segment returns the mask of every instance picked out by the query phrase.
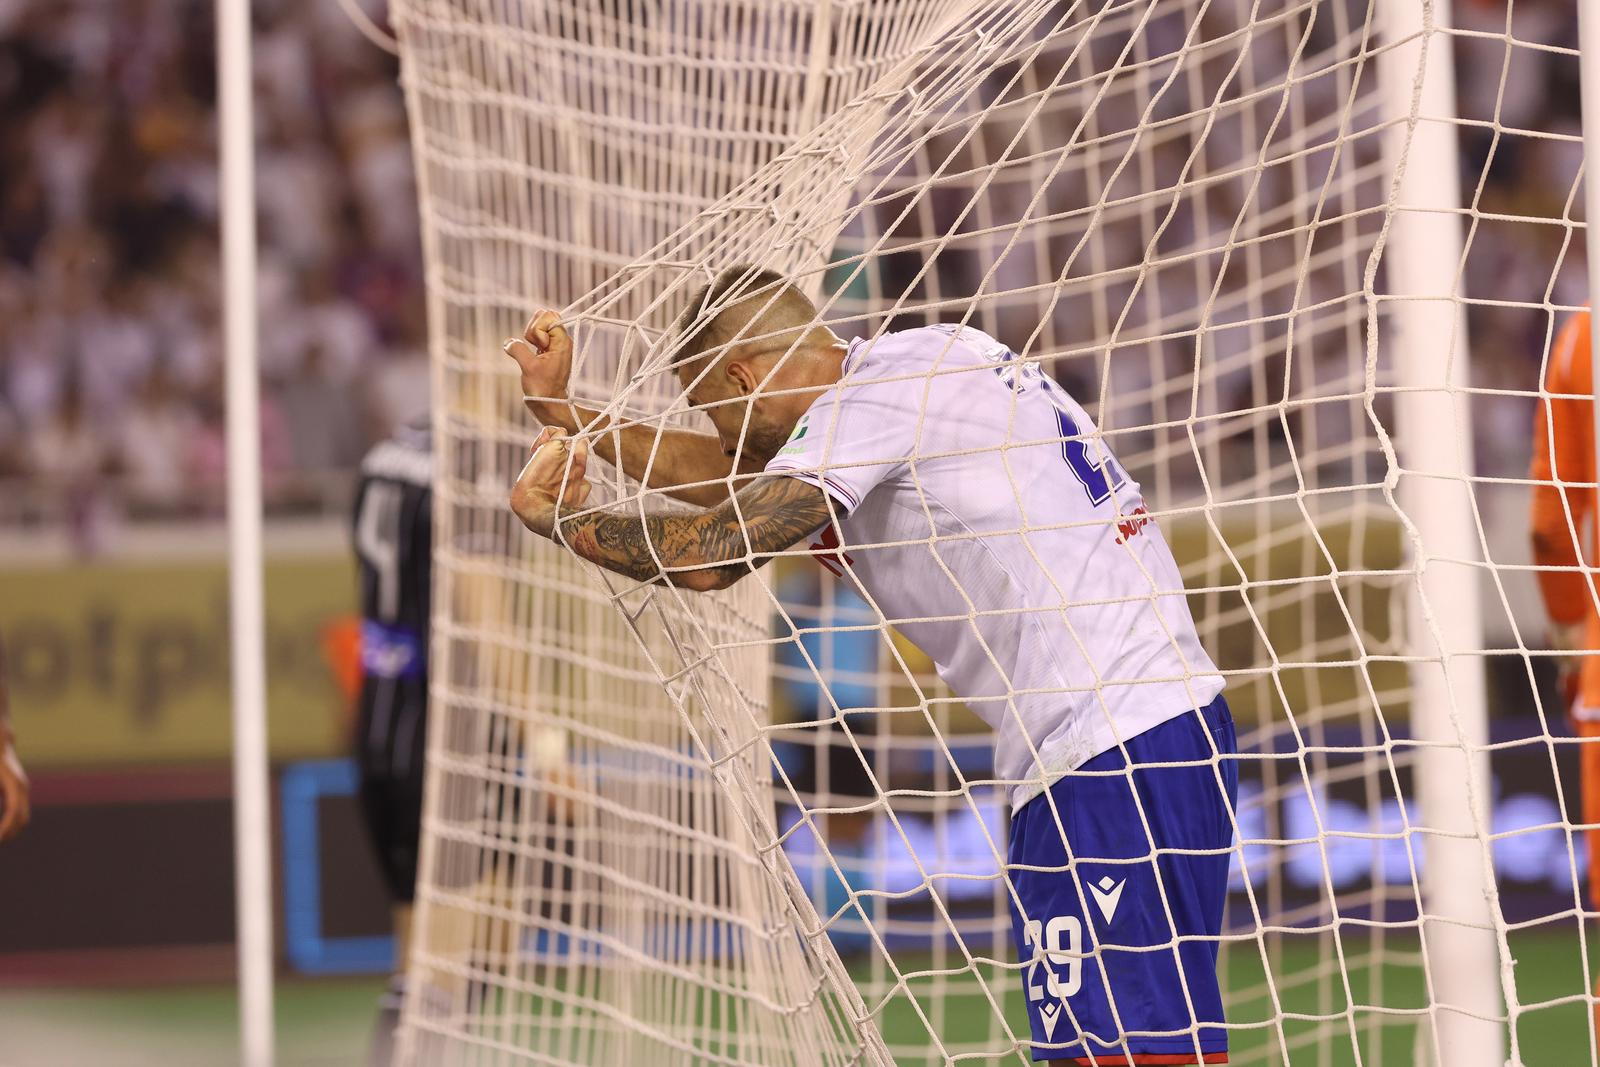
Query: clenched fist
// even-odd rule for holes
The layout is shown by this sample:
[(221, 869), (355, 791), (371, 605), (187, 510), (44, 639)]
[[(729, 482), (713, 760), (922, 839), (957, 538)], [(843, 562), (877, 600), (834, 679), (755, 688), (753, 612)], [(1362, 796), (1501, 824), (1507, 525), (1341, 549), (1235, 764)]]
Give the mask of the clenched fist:
[(572, 422), (567, 402), (573, 350), (570, 334), (560, 323), (556, 311), (540, 310), (530, 321), (522, 338), (507, 339), (502, 349), (518, 364), (524, 396), (536, 416), (549, 425), (568, 426)]
[(581, 506), (590, 494), (592, 487), (585, 479), (588, 451), (585, 441), (569, 439), (565, 430), (547, 426), (536, 439), (529, 458), (511, 491), (510, 502), (513, 511), (529, 529), (546, 537), (553, 536), (558, 507), (571, 509)]

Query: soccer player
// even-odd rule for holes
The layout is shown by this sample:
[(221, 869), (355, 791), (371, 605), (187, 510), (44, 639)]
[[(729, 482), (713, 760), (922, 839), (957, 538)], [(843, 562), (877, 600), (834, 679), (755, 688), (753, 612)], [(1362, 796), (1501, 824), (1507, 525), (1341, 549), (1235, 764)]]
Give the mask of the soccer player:
[(0, 843), (16, 837), (28, 824), (31, 814), (29, 781), (16, 752), (14, 734), (11, 727), (3, 657), (0, 657)]
[[(1546, 396), (1537, 404), (1530, 476), (1534, 484), (1530, 520), (1533, 554), (1553, 641), (1558, 649), (1571, 652), (1600, 650), (1600, 620), (1594, 586), (1579, 570), (1586, 555), (1591, 564), (1600, 548), (1593, 528), (1595, 512), (1595, 456), (1592, 365), (1590, 355), (1590, 314), (1586, 309), (1570, 318), (1559, 333), (1549, 357), (1544, 384)], [(1562, 665), (1571, 727), (1579, 738), (1582, 821), (1587, 825), (1590, 906), (1600, 908), (1600, 656), (1584, 655), (1574, 678), (1570, 664)], [(1592, 1007), (1600, 1025), (1600, 1003)], [(1581, 549), (1582, 538), (1587, 538), (1588, 552)]]
[[(373, 448), (363, 460), (355, 510), (354, 541), (360, 571), (361, 635), (361, 683), (356, 744), (361, 809), (391, 897), (398, 961), (406, 960), (418, 862), (426, 730), (431, 562), (432, 452), (429, 430), (424, 426), (406, 428)], [(395, 975), (382, 1001), (370, 1056), (375, 1067), (388, 1067), (405, 994), (403, 975)]]
[(1084, 410), (1039, 369), (976, 329), (939, 325), (846, 342), (818, 323), (814, 304), (779, 275), (741, 266), (724, 272), (693, 298), (678, 322), (674, 366), (691, 405), (707, 414), (715, 434), (660, 430), (637, 424), (594, 435), (594, 449), (643, 483), (700, 506), (692, 512), (641, 509), (637, 503), (585, 510), (587, 442), (568, 434), (604, 428), (604, 420), (566, 398), (572, 343), (553, 312), (542, 312), (504, 349), (519, 365), (530, 408), (546, 425), (510, 495), (512, 509), (529, 529), (618, 574), (695, 590), (720, 589), (815, 534), (817, 557), (854, 584), (879, 615), (933, 658), (942, 677), (996, 732), (995, 771), (1013, 807), (1007, 865), (1035, 1059), (1061, 1063), (1225, 1063), (1227, 1043), (1216, 965), (1233, 828), (1235, 739), (1221, 678), (1199, 643), (1176, 564), (1133, 483), (1110, 455)]

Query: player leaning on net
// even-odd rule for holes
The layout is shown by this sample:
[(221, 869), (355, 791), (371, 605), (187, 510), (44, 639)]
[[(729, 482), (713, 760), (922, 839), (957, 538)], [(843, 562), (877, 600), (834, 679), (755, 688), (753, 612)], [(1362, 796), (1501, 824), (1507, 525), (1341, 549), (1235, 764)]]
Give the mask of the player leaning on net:
[[(1596, 511), (1595, 491), (1594, 388), (1590, 350), (1590, 314), (1586, 309), (1567, 321), (1552, 347), (1545, 376), (1545, 398), (1537, 405), (1530, 478), (1534, 482), (1530, 522), (1533, 551), (1538, 577), (1556, 648), (1572, 654), (1600, 649), (1600, 621), (1595, 590), (1582, 571), (1583, 560), (1600, 558), (1600, 546), (1594, 526)], [(1583, 823), (1587, 826), (1589, 856), (1600, 856), (1600, 656), (1589, 654), (1562, 665), (1572, 730), (1580, 737), (1580, 785)], [(1588, 890), (1591, 908), (1600, 908), (1600, 862), (1590, 859)], [(1600, 1025), (1599, 999), (1592, 1009)], [(1581, 549), (1587, 531), (1589, 551)], [(1600, 997), (1599, 980), (1594, 991)]]
[(844, 342), (821, 324), (810, 300), (772, 273), (734, 267), (695, 296), (679, 320), (674, 365), (690, 404), (709, 416), (715, 435), (667, 430), (637, 424), (593, 436), (594, 448), (645, 484), (699, 506), (694, 512), (642, 510), (638, 502), (584, 511), (586, 443), (565, 435), (604, 423), (566, 400), (571, 341), (550, 311), (536, 316), (523, 339), (507, 341), (534, 414), (547, 424), (510, 496), (514, 511), (530, 529), (621, 575), (699, 590), (721, 589), (816, 534), (819, 559), (855, 583), (881, 616), (934, 659), (942, 679), (996, 730), (995, 775), (1012, 793), (1008, 873), (1036, 1060), (1103, 1063), (1224, 1063), (1227, 1044), (1215, 964), (1226, 889), (1236, 775), (1234, 731), (1218, 674), (1199, 643), (1175, 562), (1131, 481), (1111, 457), (1083, 409), (1038, 369), (978, 330), (936, 326)]

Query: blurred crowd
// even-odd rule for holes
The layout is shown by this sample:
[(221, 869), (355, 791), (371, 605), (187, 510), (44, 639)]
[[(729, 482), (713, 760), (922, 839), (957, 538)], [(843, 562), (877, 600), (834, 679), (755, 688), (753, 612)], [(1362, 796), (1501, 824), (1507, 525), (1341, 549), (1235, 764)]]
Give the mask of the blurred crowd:
[[(216, 94), (211, 0), (6, 0), (0, 3), (0, 356), (0, 482), (9, 518), (56, 523), (68, 517), (82, 549), (91, 551), (120, 514), (191, 514), (219, 508), (224, 459)], [(425, 409), (427, 378), (417, 215), (407, 130), (394, 59), (359, 36), (337, 4), (324, 0), (255, 0), (263, 447), (270, 509), (344, 507), (348, 475), (371, 440)]]
[[(1551, 316), (1531, 304), (1580, 305), (1588, 300), (1583, 231), (1570, 225), (1585, 217), (1579, 175), (1582, 159), (1578, 61), (1544, 49), (1577, 47), (1577, 3), (1560, 0), (1457, 0), (1452, 21), (1466, 33), (1456, 43), (1458, 112), (1472, 124), (1461, 129), (1461, 200), (1483, 216), (1470, 234), (1463, 291), (1480, 303), (1468, 307), (1468, 327), (1472, 345), (1472, 383), (1477, 389), (1528, 393), (1539, 388), (1543, 356), (1550, 341)], [(1535, 401), (1531, 397), (1484, 393), (1473, 399), (1477, 471), (1485, 476), (1520, 478), (1527, 475)], [(1504, 40), (1508, 31), (1519, 45), (1508, 50)], [(1537, 137), (1518, 132), (1532, 130), (1557, 136)], [(1559, 329), (1566, 316), (1557, 314), (1553, 329)]]
[[(211, 0), (0, 0), (0, 417), (0, 521), (68, 522), (83, 550), (92, 551), (122, 515), (190, 515), (219, 509), (223, 465), (217, 138)], [(410, 146), (394, 59), (360, 36), (335, 0), (255, 0), (263, 393), (261, 410), (269, 509), (343, 510), (351, 472), (368, 443), (425, 409), (427, 382), (419, 238)], [(1568, 211), (1581, 152), (1574, 142), (1502, 134), (1491, 125), (1577, 134), (1577, 61), (1521, 46), (1506, 63), (1505, 33), (1539, 46), (1575, 44), (1575, 6), (1568, 0), (1516, 0), (1509, 21), (1504, 0), (1457, 0), (1456, 23), (1477, 34), (1457, 43), (1461, 111), (1482, 124), (1462, 128), (1463, 197), (1484, 213), (1560, 219)], [(1468, 294), (1518, 302), (1583, 302), (1582, 242), (1568, 226), (1484, 221), (1474, 239), (1464, 282)], [(1534, 389), (1550, 320), (1537, 307), (1473, 307), (1474, 385), (1523, 392)], [(1516, 476), (1526, 469), (1531, 398), (1479, 397), (1477, 459), (1485, 474)]]

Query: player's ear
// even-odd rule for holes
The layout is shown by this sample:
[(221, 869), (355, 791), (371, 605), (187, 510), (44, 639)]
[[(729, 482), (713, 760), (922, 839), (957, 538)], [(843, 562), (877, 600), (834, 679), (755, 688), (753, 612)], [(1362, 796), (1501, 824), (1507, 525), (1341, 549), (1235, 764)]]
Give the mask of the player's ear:
[(732, 386), (738, 395), (747, 396), (753, 394), (758, 384), (758, 377), (754, 367), (750, 361), (742, 359), (729, 359), (726, 364), (725, 371)]

